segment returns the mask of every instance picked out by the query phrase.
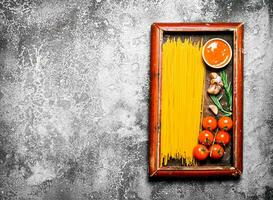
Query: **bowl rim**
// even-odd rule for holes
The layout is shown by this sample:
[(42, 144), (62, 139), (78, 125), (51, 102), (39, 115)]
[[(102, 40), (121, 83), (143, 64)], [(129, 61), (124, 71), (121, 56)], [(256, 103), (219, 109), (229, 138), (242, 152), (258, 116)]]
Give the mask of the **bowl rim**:
[[(206, 64), (211, 67), (217, 69), (223, 68), (224, 67), (230, 62), (233, 55), (231, 46), (230, 45), (227, 41), (221, 38), (211, 38), (213, 39), (209, 39), (204, 45), (202, 49), (202, 57)], [(204, 47), (206, 46), (208, 42), (212, 41), (215, 40), (219, 40), (224, 42), (229, 47), (230, 51), (231, 55), (230, 53), (230, 58), (223, 64), (219, 66), (212, 65), (208, 63), (204, 55), (204, 51), (205, 49)]]

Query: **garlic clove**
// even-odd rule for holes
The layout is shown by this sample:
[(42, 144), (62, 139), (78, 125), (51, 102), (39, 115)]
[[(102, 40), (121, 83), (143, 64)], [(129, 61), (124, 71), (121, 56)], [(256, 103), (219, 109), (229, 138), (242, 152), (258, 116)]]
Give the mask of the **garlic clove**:
[(209, 77), (212, 79), (214, 79), (218, 77), (219, 75), (217, 73), (213, 72), (211, 73), (210, 73)]
[(216, 86), (214, 92), (215, 95), (219, 94), (219, 93), (221, 90), (222, 89), (221, 86), (217, 85)]
[(215, 88), (216, 90), (216, 85), (212, 84), (211, 84), (207, 90), (208, 93), (210, 94), (214, 94)]
[(217, 106), (213, 105), (209, 105), (209, 109), (214, 113), (212, 114), (218, 115), (218, 110)]

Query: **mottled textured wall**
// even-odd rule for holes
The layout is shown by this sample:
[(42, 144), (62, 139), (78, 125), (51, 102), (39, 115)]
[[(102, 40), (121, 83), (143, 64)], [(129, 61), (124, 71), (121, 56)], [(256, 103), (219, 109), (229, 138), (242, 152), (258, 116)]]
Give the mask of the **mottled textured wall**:
[[(162, 0), (146, 1), (96, 0), (66, 0), (62, 1), (2, 0), (0, 4), (0, 82), (1, 86), (0, 101), (0, 199), (38, 200), (107, 199), (267, 199), (273, 199), (273, 40), (273, 4), (271, 0), (250, 1), (222, 0), (204, 0), (166, 1)], [(156, 21), (160, 22), (231, 21), (245, 21), (244, 120), (244, 173), (240, 180), (184, 181), (169, 181), (149, 182), (147, 174), (147, 149), (148, 137), (147, 126), (149, 87), (150, 25)]]

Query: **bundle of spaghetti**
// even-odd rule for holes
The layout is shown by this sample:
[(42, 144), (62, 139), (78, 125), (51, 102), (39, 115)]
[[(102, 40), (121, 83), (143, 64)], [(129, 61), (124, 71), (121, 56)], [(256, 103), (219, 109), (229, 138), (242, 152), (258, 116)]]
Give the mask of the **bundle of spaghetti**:
[(202, 115), (203, 95), (205, 71), (205, 66), (202, 59), (202, 41), (194, 42), (190, 39), (185, 39), (183, 42), (179, 37), (177, 40), (173, 39), (169, 39), (163, 44), (162, 59), (161, 110), (161, 125), (160, 148), (160, 161), (161, 165), (166, 165), (170, 159), (177, 159), (181, 160), (181, 165), (186, 166), (195, 165), (196, 162), (192, 155), (192, 150), (197, 143), (198, 135), (199, 134)]

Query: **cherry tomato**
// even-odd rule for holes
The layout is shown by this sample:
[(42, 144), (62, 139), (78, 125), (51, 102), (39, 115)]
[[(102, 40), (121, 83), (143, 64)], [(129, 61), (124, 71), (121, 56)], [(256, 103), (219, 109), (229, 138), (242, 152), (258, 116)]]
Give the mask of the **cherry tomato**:
[(214, 137), (214, 136), (211, 132), (207, 130), (204, 130), (200, 132), (198, 138), (199, 143), (207, 146), (211, 145), (213, 141)]
[(204, 129), (211, 131), (214, 131), (212, 130), (216, 129), (217, 125), (217, 121), (214, 117), (210, 116), (208, 116), (204, 118), (202, 124)]
[(228, 132), (223, 131), (219, 131), (216, 136), (215, 139), (216, 143), (225, 145), (229, 144), (230, 140), (230, 136)]
[(225, 117), (221, 117), (218, 122), (218, 127), (222, 130), (227, 131), (231, 129), (233, 125), (232, 119), (229, 117), (223, 116)]
[(210, 157), (214, 159), (218, 159), (222, 158), (222, 157), (224, 154), (224, 150), (222, 146), (218, 144), (216, 144), (212, 145), (209, 149), (210, 155)]
[(209, 152), (207, 148), (206, 147), (206, 146), (199, 144), (195, 146), (193, 150), (193, 155), (197, 160), (202, 161), (200, 160), (204, 160), (209, 156)]

